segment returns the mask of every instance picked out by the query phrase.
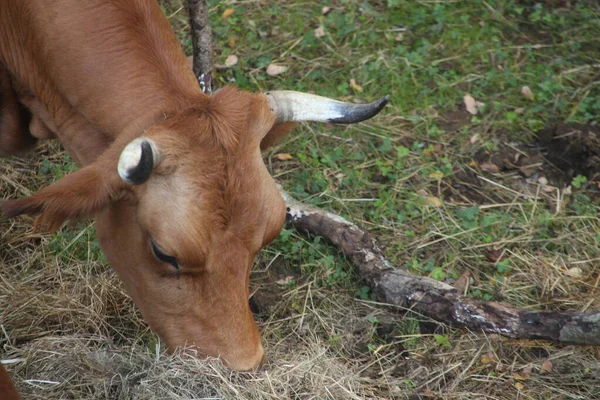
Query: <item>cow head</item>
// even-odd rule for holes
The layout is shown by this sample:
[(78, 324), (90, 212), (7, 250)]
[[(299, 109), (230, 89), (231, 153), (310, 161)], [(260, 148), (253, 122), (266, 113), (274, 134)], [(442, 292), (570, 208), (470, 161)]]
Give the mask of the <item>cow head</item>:
[(285, 218), (285, 205), (261, 158), (261, 150), (292, 127), (294, 121), (306, 120), (351, 123), (373, 117), (387, 102), (387, 97), (369, 105), (354, 105), (296, 92), (272, 92), (265, 95), (245, 93), (227, 87), (210, 98), (204, 98), (199, 106), (184, 110), (149, 128), (139, 137), (119, 137), (95, 162), (45, 188), (31, 197), (4, 202), (2, 208), (5, 216), (10, 217), (24, 213), (40, 213), (35, 227), (45, 230), (58, 229), (65, 220), (95, 215), (100, 244), (111, 265), (117, 272), (148, 323), (166, 342), (168, 347), (193, 346), (202, 354), (222, 357), (233, 369), (246, 370), (259, 366), (264, 355), (258, 331), (248, 304), (250, 271), (256, 254), (280, 232)]

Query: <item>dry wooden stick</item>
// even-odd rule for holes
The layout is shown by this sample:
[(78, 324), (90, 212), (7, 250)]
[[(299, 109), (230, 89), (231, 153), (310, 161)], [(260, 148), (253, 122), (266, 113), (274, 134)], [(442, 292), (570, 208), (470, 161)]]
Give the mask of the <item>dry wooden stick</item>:
[(287, 206), (287, 221), (290, 226), (323, 237), (339, 248), (342, 252), (359, 270), (361, 276), (369, 285), (374, 293), (384, 302), (410, 309), (435, 320), (474, 331), (482, 331), (514, 338), (528, 338), (545, 339), (564, 344), (600, 345), (600, 313), (578, 313), (534, 311), (493, 302), (478, 301), (461, 295), (454, 287), (427, 277), (413, 275), (401, 269), (395, 267), (387, 260), (371, 234), (339, 216), (296, 201), (285, 192), (281, 191)]
[(210, 95), (212, 92), (212, 70), (213, 66), (212, 59), (212, 33), (208, 14), (209, 8), (206, 0), (188, 0), (188, 6), (190, 26), (193, 46), (193, 70), (204, 93)]
[[(453, 286), (425, 277), (413, 275), (392, 265), (369, 233), (339, 216), (298, 202), (282, 191), (287, 207), (287, 221), (290, 226), (325, 238), (338, 247), (358, 268), (361, 276), (381, 300), (388, 303), (410, 309), (435, 320), (474, 331), (481, 331), (498, 334), (514, 338), (530, 338), (545, 339), (564, 344), (600, 345), (600, 313), (570, 313), (533, 311), (493, 302), (478, 301), (462, 296)], [(204, 0), (188, 0), (194, 45), (194, 70), (204, 88), (211, 89), (212, 59), (212, 37), (208, 20), (208, 9)]]

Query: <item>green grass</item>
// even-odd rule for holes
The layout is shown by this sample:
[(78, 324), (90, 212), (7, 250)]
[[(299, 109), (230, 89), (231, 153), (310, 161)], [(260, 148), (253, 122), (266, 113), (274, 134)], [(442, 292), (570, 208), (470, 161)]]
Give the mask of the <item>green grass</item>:
[[(357, 126), (341, 127), (306, 124), (266, 154), (267, 163), (276, 179), (296, 198), (336, 212), (376, 233), (392, 262), (413, 272), (452, 282), (466, 271), (473, 271), (479, 283), (470, 287), (466, 294), (488, 300), (509, 300), (517, 306), (539, 306), (542, 288), (525, 278), (535, 257), (551, 260), (559, 257), (587, 265), (587, 279), (581, 286), (590, 285), (595, 277), (589, 262), (599, 256), (597, 202), (586, 193), (586, 176), (578, 175), (572, 180), (573, 195), (565, 197), (558, 213), (534, 196), (525, 199), (510, 187), (511, 177), (484, 175), (503, 186), (482, 185), (480, 190), (504, 201), (482, 206), (468, 196), (461, 201), (447, 201), (443, 188), (450, 188), (464, 169), (483, 173), (472, 160), (478, 150), (495, 151), (507, 142), (533, 143), (537, 131), (558, 122), (598, 123), (600, 112), (600, 87), (597, 76), (600, 47), (600, 13), (594, 2), (579, 1), (560, 9), (549, 2), (513, 1), (428, 2), (395, 0), (372, 2), (348, 1), (274, 3), (268, 7), (213, 1), (211, 7), (215, 62), (222, 64), (230, 53), (239, 56), (239, 64), (216, 75), (217, 86), (232, 84), (250, 91), (277, 89), (301, 90), (351, 101), (370, 101), (389, 93), (391, 104), (375, 120)], [(359, 298), (370, 298), (369, 290), (359, 280), (352, 266), (318, 238), (306, 238), (286, 229), (271, 246), (271, 251), (285, 254), (285, 259), (316, 279), (318, 284), (352, 292)], [(443, 121), (446, 114), (462, 108), (465, 93), (484, 103), (478, 115), (464, 117), (457, 129)], [(264, 71), (271, 62), (290, 67), (278, 77), (269, 77)], [(292, 154), (294, 160), (282, 162), (272, 157), (280, 151)], [(179, 13), (171, 22), (185, 26), (185, 14)], [(548, 308), (561, 308), (561, 299), (549, 300)], [(235, 12), (227, 19), (220, 17), (231, 6)], [(184, 48), (191, 52), (190, 38), (184, 35)], [(529, 87), (534, 97), (523, 96), (522, 87)], [(317, 38), (315, 28), (322, 27), (325, 35)], [(352, 87), (351, 78), (360, 88)]]
[[(386, 256), (400, 268), (451, 283), (467, 276), (467, 296), (543, 310), (593, 311), (599, 309), (600, 222), (598, 218), (598, 178), (577, 170), (569, 175), (572, 192), (539, 184), (545, 172), (536, 168), (533, 180), (515, 166), (492, 172), (477, 158), (480, 153), (498, 153), (511, 163), (517, 162), (506, 148), (535, 148), (539, 129), (570, 121), (598, 126), (600, 116), (600, 10), (595, 1), (571, 1), (571, 6), (553, 6), (551, 1), (401, 1), (287, 1), (277, 2), (210, 1), (215, 63), (222, 64), (231, 53), (239, 57), (237, 66), (216, 72), (216, 86), (232, 84), (249, 91), (280, 89), (307, 91), (349, 101), (372, 101), (389, 93), (392, 101), (375, 119), (350, 127), (305, 123), (265, 154), (265, 163), (274, 177), (295, 198), (339, 214), (371, 231), (385, 248)], [(261, 281), (262, 287), (277, 286), (277, 301), (260, 317), (268, 352), (284, 355), (323, 347), (335, 365), (344, 364), (356, 374), (357, 392), (366, 397), (389, 397), (428, 392), (447, 399), (472, 398), (470, 394), (504, 399), (525, 398), (599, 398), (597, 350), (554, 346), (547, 343), (511, 341), (441, 327), (421, 316), (382, 308), (350, 263), (325, 241), (286, 228), (263, 253), (256, 269), (283, 263), (282, 284)], [(93, 225), (58, 232), (45, 244), (62, 264), (89, 262), (100, 272), (106, 266), (94, 237)], [(163, 8), (189, 56), (191, 52), (187, 16), (180, 0), (163, 1)], [(156, 337), (143, 330), (140, 321), (131, 324), (123, 293), (112, 294), (120, 323), (141, 335), (139, 339), (153, 354)], [(38, 185), (57, 179), (75, 168), (62, 152), (57, 157), (39, 163)], [(463, 101), (467, 93), (485, 104), (477, 115), (466, 114)], [(556, 367), (550, 375), (537, 374), (539, 363), (550, 358)], [(520, 390), (514, 377), (533, 365), (534, 371)], [(272, 62), (290, 68), (274, 78), (265, 71)], [(20, 255), (13, 249), (10, 258), (18, 271)], [(84, 287), (95, 288), (96, 276), (90, 276)], [(292, 160), (280, 161), (276, 154), (291, 153)], [(228, 7), (235, 10), (227, 20), (220, 17)], [(289, 361), (283, 369), (293, 371), (300, 365)], [(523, 85), (530, 88), (533, 98), (522, 95)], [(97, 315), (94, 324), (112, 324)], [(314, 35), (321, 26), (325, 36)], [(101, 309), (101, 301), (91, 303)]]
[[(306, 91), (351, 101), (371, 101), (389, 93), (391, 104), (375, 120), (351, 128), (306, 124), (265, 155), (272, 173), (294, 197), (335, 212), (371, 230), (385, 246), (388, 257), (400, 267), (452, 283), (467, 271), (472, 279), (466, 292), (469, 296), (521, 306), (553, 310), (591, 310), (600, 306), (593, 294), (598, 275), (594, 260), (600, 258), (598, 204), (585, 177), (576, 176), (571, 184), (574, 194), (564, 196), (559, 210), (533, 192), (529, 197), (519, 196), (512, 182), (526, 180), (514, 173), (487, 174), (473, 160), (477, 151), (498, 151), (506, 142), (534, 143), (537, 130), (563, 122), (598, 123), (600, 116), (600, 87), (598, 80), (600, 13), (594, 2), (578, 2), (570, 8), (552, 7), (543, 2), (509, 1), (429, 2), (425, 1), (335, 2), (288, 2), (266, 8), (214, 3), (213, 24), (216, 60), (221, 64), (229, 53), (239, 56), (240, 64), (217, 75), (218, 86), (233, 83), (252, 92), (277, 88)], [(271, 246), (305, 274), (316, 274), (322, 283), (361, 298), (371, 298), (353, 269), (334, 249), (323, 247), (321, 242), (285, 231)], [(457, 173), (471, 170), (503, 186), (483, 183), (479, 190), (496, 200), (482, 204), (469, 196), (459, 201), (446, 194), (459, 179)], [(478, 115), (466, 117), (459, 127), (447, 126), (444, 115), (462, 108), (465, 93), (486, 104)], [(412, 339), (417, 357), (429, 346), (449, 349), (457, 339), (455, 333)], [(289, 70), (278, 77), (267, 77), (265, 69), (271, 62), (289, 66)], [(293, 154), (294, 159), (283, 163), (272, 157), (281, 152)], [(236, 6), (233, 16), (224, 21), (219, 18), (224, 9)], [(400, 334), (415, 334), (414, 325), (408, 324)], [(326, 36), (316, 37), (313, 30), (322, 25)], [(529, 86), (534, 98), (523, 96), (522, 86)], [(349, 82), (352, 78), (363, 90), (357, 92)], [(582, 271), (576, 278), (568, 274), (576, 268)], [(332, 7), (330, 13), (323, 15), (322, 6)], [(382, 343), (375, 337), (369, 349)], [(336, 265), (345, 271), (336, 276)]]
[[(460, 164), (468, 164), (477, 149), (497, 149), (499, 141), (516, 140), (531, 142), (536, 131), (553, 122), (574, 121), (596, 124), (600, 109), (600, 90), (590, 65), (598, 62), (599, 38), (592, 33), (600, 27), (598, 10), (584, 1), (569, 9), (548, 9), (544, 4), (506, 1), (488, 2), (422, 2), (392, 1), (369, 4), (358, 1), (288, 4), (266, 8), (239, 7), (227, 21), (219, 18), (228, 5), (215, 3), (212, 19), (217, 63), (230, 54), (239, 55), (239, 64), (217, 76), (218, 85), (232, 83), (252, 91), (276, 88), (310, 91), (330, 97), (368, 101), (389, 93), (392, 102), (380, 117), (364, 125), (346, 128), (309, 124), (267, 154), (267, 158), (282, 150), (294, 155), (292, 163), (271, 161), (272, 172), (296, 198), (337, 212), (374, 230), (388, 247), (388, 256), (400, 265), (438, 279), (455, 278), (466, 268), (480, 268), (485, 277), (501, 280), (513, 273), (512, 258), (492, 266), (483, 256), (461, 249), (512, 241), (525, 231), (533, 249), (548, 255), (568, 254), (571, 245), (552, 238), (575, 229), (595, 229), (571, 216), (595, 215), (597, 208), (583, 190), (556, 216), (535, 201), (524, 201), (515, 206), (481, 209), (475, 205), (445, 203), (439, 208), (428, 206), (420, 190), (439, 198), (436, 188), (451, 183)], [(320, 248), (284, 232), (273, 246), (290, 257), (297, 257), (310, 273), (316, 267), (331, 269), (330, 257)], [(468, 93), (486, 104), (481, 114), (473, 117), (456, 132), (446, 130), (439, 115), (461, 108), (464, 94)], [(445, 254), (431, 255), (418, 248), (437, 234), (455, 238), (441, 242)], [(289, 71), (275, 78), (265, 75), (265, 66), (274, 62), (290, 66)], [(474, 295), (491, 298), (495, 286), (474, 290)], [(534, 94), (533, 101), (521, 95), (521, 86), (528, 86)], [(594, 242), (584, 244), (590, 257), (595, 257)], [(475, 133), (480, 136), (475, 146), (464, 146)], [(325, 36), (315, 38), (314, 29), (323, 25)], [(353, 78), (364, 91), (354, 91), (348, 82)], [(340, 274), (341, 286), (348, 286), (347, 274)], [(321, 13), (324, 4), (333, 8), (326, 16)], [(572, 187), (579, 189), (580, 179)]]
[[(482, 209), (476, 204), (446, 203), (437, 189), (452, 182), (460, 164), (468, 164), (477, 149), (497, 149), (500, 141), (514, 140), (531, 142), (536, 131), (551, 123), (572, 121), (597, 124), (600, 113), (600, 87), (596, 77), (600, 40), (594, 32), (600, 30), (600, 14), (592, 2), (578, 2), (571, 8), (560, 9), (541, 2), (511, 1), (429, 2), (391, 0), (386, 2), (345, 1), (272, 4), (269, 8), (210, 1), (215, 61), (222, 64), (230, 53), (239, 56), (239, 64), (216, 75), (217, 86), (232, 84), (249, 91), (280, 89), (309, 91), (326, 96), (350, 100), (370, 101), (389, 93), (392, 102), (376, 120), (358, 126), (340, 127), (306, 124), (265, 155), (273, 174), (295, 198), (334, 211), (373, 230), (387, 247), (388, 258), (413, 272), (452, 281), (468, 268), (479, 270), (479, 279), (488, 282), (468, 291), (470, 295), (488, 300), (504, 297), (506, 281), (530, 264), (530, 258), (520, 259), (512, 254), (514, 248), (540, 253), (542, 257), (569, 256), (574, 249), (591, 258), (598, 257), (597, 206), (581, 187), (586, 178), (578, 176), (573, 182), (575, 194), (558, 214), (536, 201), (512, 199), (512, 193), (504, 193), (508, 206)], [(352, 291), (358, 297), (371, 297), (351, 266), (320, 238), (307, 238), (285, 229), (271, 246), (271, 251), (281, 253), (305, 275), (315, 276), (317, 284)], [(467, 93), (486, 104), (479, 115), (470, 117), (458, 131), (447, 130), (440, 115), (463, 107), (463, 96)], [(176, 7), (166, 10), (177, 30), (188, 55), (192, 45), (185, 29), (187, 15)], [(536, 304), (536, 288), (522, 295), (511, 295), (517, 305)], [(288, 72), (274, 78), (264, 72), (271, 62), (289, 66)], [(499, 247), (508, 253), (500, 260), (490, 261), (484, 252)], [(293, 155), (292, 162), (279, 162), (270, 158), (282, 150)], [(531, 100), (521, 94), (521, 88), (528, 85), (534, 96)], [(576, 241), (571, 233), (583, 231), (592, 236)], [(438, 208), (429, 204), (424, 192), (442, 203)], [(223, 12), (232, 6), (235, 11), (228, 19), (221, 19)], [(326, 35), (318, 38), (313, 31), (321, 25)], [(479, 141), (473, 146), (465, 145), (475, 133)], [(350, 78), (360, 85), (362, 92), (352, 87)], [(323, 15), (324, 5), (332, 9)]]

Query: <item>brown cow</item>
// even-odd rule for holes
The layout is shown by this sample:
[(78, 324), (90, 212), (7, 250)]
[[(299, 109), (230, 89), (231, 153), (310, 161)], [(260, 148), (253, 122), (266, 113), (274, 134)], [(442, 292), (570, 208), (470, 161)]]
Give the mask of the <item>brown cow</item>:
[(95, 217), (100, 246), (150, 326), (166, 341), (168, 347), (195, 346), (201, 354), (222, 357), (233, 369), (248, 370), (261, 364), (264, 354), (258, 331), (248, 305), (250, 271), (256, 254), (280, 232), (285, 218), (285, 205), (261, 157), (261, 151), (291, 128), (295, 121), (357, 122), (375, 116), (387, 102), (387, 97), (369, 105), (355, 105), (295, 92), (278, 91), (258, 95), (226, 88), (211, 96), (203, 95), (169, 24), (155, 0), (2, 0), (0, 11), (0, 95), (3, 100), (0, 110), (0, 153), (13, 154), (30, 147), (35, 138), (56, 136), (81, 168), (30, 197), (3, 202), (2, 211), (7, 218), (22, 214), (39, 214), (34, 226), (43, 230), (57, 230), (65, 220)]
[(19, 400), (20, 398), (19, 394), (14, 386), (11, 381), (10, 376), (1, 363), (0, 364), (0, 399), (5, 400)]

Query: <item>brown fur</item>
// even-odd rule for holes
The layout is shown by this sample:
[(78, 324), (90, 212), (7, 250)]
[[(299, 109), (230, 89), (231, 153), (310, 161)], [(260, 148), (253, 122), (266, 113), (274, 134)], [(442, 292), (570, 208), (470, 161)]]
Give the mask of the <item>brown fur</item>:
[(0, 363), (0, 399), (5, 400), (19, 400), (20, 397), (10, 378), (10, 376)]
[(2, 202), (0, 207), (5, 218), (10, 218), (23, 214), (40, 214), (35, 223), (35, 229), (41, 231), (55, 231), (67, 220), (73, 220), (90, 217), (96, 212), (109, 204), (111, 200), (119, 200), (120, 194), (126, 190), (127, 186), (119, 177), (113, 166), (113, 160), (107, 159), (111, 152), (107, 152), (106, 156), (95, 163), (67, 176), (30, 197)]
[[(294, 125), (275, 125), (265, 97), (226, 87), (211, 97), (203, 95), (169, 24), (155, 1), (137, 0), (3, 0), (0, 10), (0, 83), (4, 89), (9, 73), (11, 90), (0, 93), (11, 98), (0, 106), (0, 114), (8, 112), (17, 128), (5, 129), (0, 120), (0, 139), (25, 142), (31, 138), (13, 110), (17, 101), (31, 112), (30, 132), (41, 138), (56, 136), (82, 169), (65, 177), (30, 197), (2, 202), (0, 207), (5, 218), (25, 214), (40, 214), (35, 225), (38, 230), (56, 230), (67, 220), (95, 217), (97, 234), (103, 251), (151, 327), (160, 334), (170, 348), (194, 344), (202, 354), (220, 356), (235, 369), (252, 369), (261, 363), (264, 354), (248, 303), (248, 279), (255, 255), (280, 232), (285, 216), (285, 205), (259, 154)], [(122, 150), (131, 140), (142, 135), (155, 141), (163, 157), (146, 184), (131, 187), (119, 178), (116, 165)], [(179, 271), (153, 257), (150, 241), (178, 260)], [(21, 145), (6, 145), (7, 152), (17, 151)]]
[(31, 113), (18, 102), (17, 96), (13, 87), (11, 77), (8, 71), (0, 65), (0, 156), (6, 155), (21, 154), (31, 149), (35, 145), (36, 141), (27, 131), (27, 125), (31, 117)]
[(284, 123), (276, 125), (270, 130), (261, 142), (260, 147), (263, 152), (276, 143), (287, 134), (290, 130), (294, 129), (298, 124), (294, 122), (287, 122), (289, 123)]

